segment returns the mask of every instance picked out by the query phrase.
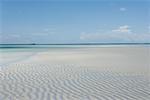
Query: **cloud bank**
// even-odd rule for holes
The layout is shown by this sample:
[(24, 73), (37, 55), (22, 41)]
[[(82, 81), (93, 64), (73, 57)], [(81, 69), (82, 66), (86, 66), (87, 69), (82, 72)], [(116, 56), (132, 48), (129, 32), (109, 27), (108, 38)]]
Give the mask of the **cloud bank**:
[(126, 33), (131, 33), (131, 30), (129, 26), (127, 25), (123, 25), (125, 26), (120, 26), (120, 27), (114, 30), (111, 31), (115, 32)]
[(103, 42), (105, 41), (108, 42), (112, 41), (110, 42), (114, 41), (112, 42), (121, 42), (119, 41), (124, 42), (145, 42), (150, 43), (150, 33), (133, 33), (129, 26), (127, 25), (123, 25), (125, 26), (121, 26), (116, 29), (110, 31), (105, 33), (95, 32), (97, 33), (88, 33), (84, 32), (80, 34), (80, 39), (83, 41), (90, 41), (88, 40), (92, 41), (96, 41)]

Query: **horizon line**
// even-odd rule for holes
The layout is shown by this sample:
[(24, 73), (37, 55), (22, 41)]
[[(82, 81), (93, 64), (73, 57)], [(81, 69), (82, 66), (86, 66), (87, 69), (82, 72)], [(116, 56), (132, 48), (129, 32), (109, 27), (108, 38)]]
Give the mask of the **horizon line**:
[(132, 44), (130, 45), (135, 44), (150, 44), (150, 43), (145, 42), (143, 43), (128, 43), (125, 42), (121, 43), (11, 43), (13, 44), (9, 43), (5, 43), (1, 44), (0, 42), (0, 45), (110, 45), (117, 44), (115, 45), (126, 44)]

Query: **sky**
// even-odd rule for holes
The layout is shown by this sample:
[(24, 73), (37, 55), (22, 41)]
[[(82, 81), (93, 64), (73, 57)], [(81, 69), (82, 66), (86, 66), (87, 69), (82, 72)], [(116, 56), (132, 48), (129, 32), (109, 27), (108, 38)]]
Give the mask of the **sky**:
[(142, 43), (144, 42), (149, 43), (150, 41), (150, 7), (149, 9), (150, 4), (149, 0), (0, 0), (0, 43), (59, 43)]

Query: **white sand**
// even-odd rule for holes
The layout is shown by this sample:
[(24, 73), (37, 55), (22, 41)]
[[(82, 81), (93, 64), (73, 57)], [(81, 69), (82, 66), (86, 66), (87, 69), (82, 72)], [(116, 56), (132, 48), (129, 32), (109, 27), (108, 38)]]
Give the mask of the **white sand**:
[(94, 48), (77, 48), (55, 49), (51, 49), (37, 53), (32, 56), (25, 56), (28, 55), (32, 55), (31, 52), (27, 52), (17, 53), (16, 51), (15, 55), (22, 57), (20, 60), (14, 60), (16, 56), (8, 55), (2, 60), (6, 62), (9, 61), (10, 63), (10, 58), (12, 58), (11, 64), (3, 65), (0, 71), (0, 100), (150, 100), (150, 91), (149, 72), (150, 62), (149, 64), (150, 58), (150, 47), (130, 47), (116, 47)]

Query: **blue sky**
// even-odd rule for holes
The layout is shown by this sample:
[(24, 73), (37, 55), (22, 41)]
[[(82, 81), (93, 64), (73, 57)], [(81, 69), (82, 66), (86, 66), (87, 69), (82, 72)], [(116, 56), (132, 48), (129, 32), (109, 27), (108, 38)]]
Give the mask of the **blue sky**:
[(150, 19), (149, 2), (146, 0), (86, 0), (76, 0), (78, 1), (72, 0), (55, 0), (57, 1), (51, 0), (3, 0), (0, 4), (1, 13), (0, 14), (0, 43), (87, 43), (91, 43), (97, 42), (101, 43), (124, 42), (150, 42), (150, 24), (149, 26)]

